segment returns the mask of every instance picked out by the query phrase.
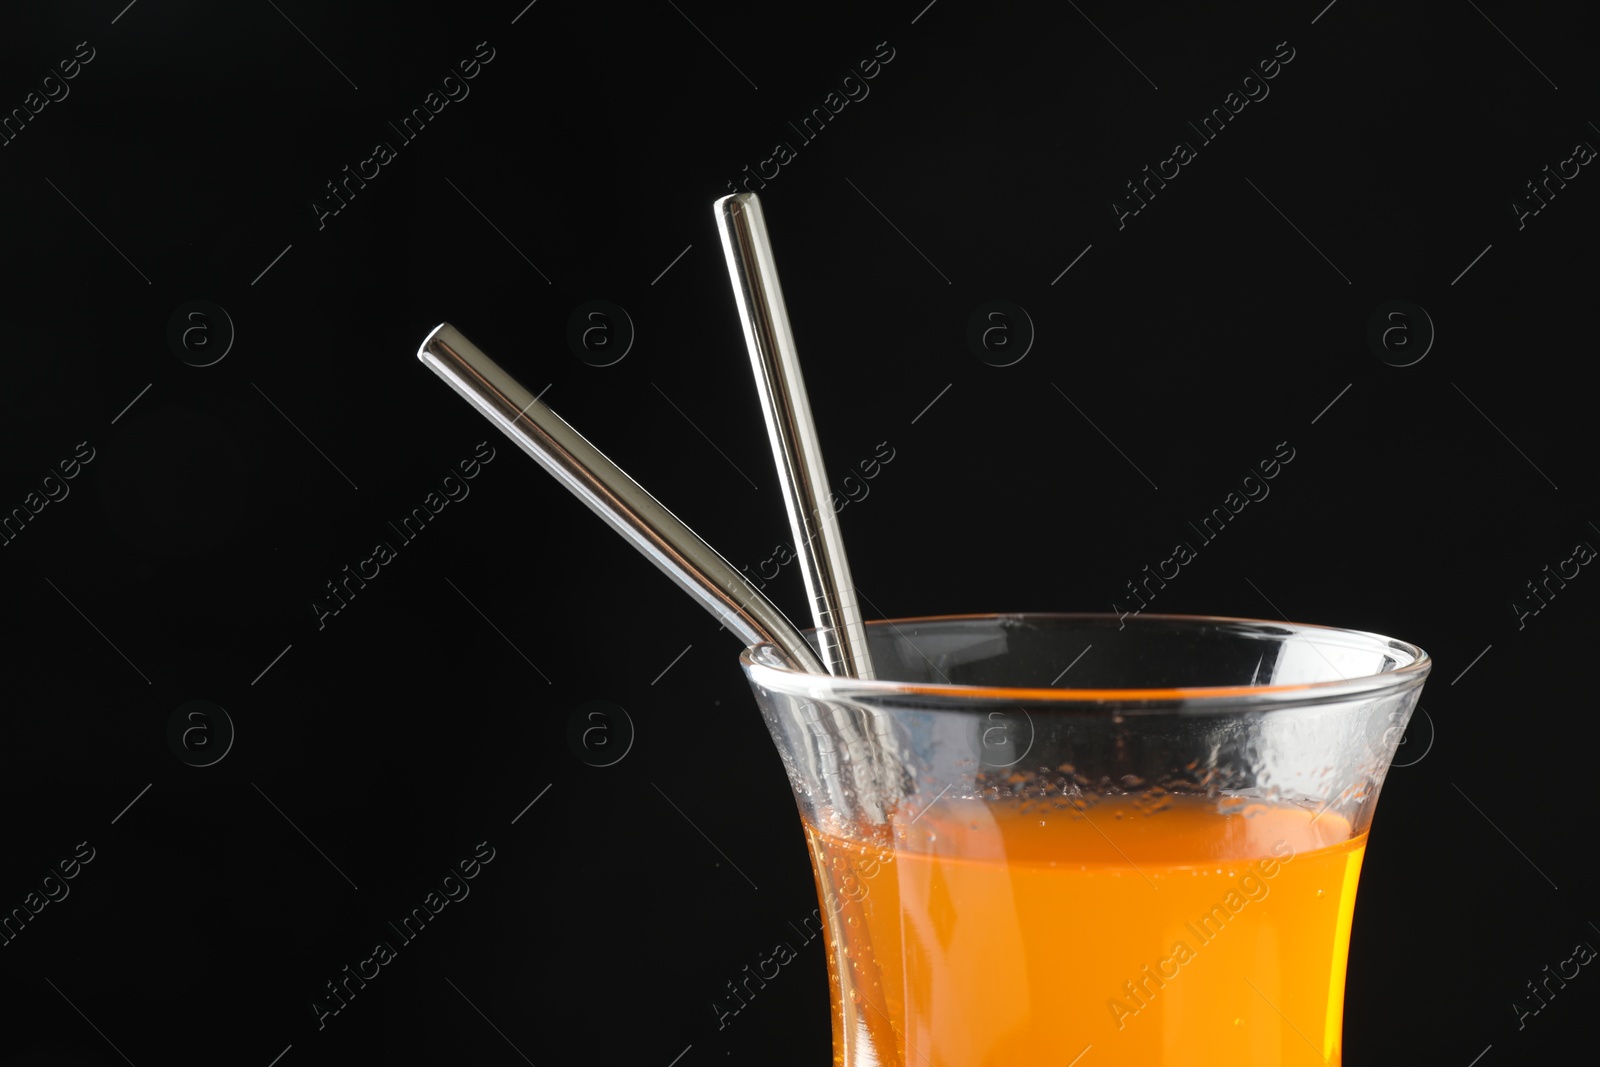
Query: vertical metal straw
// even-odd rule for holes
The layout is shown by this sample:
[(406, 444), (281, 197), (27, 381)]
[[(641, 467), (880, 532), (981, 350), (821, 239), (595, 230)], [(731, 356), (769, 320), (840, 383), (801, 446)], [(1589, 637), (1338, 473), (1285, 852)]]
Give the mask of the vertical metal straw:
[(872, 679), (874, 674), (837, 517), (833, 509), (821, 452), (760, 202), (753, 192), (719, 198), (714, 209), (788, 513), (819, 638), (823, 662), (831, 675)]
[[(815, 623), (823, 662), (832, 676), (873, 679), (874, 673), (815, 428), (759, 199), (751, 192), (719, 198), (714, 208), (772, 449)], [(801, 714), (820, 715), (824, 707), (843, 746), (825, 780), (832, 786), (835, 811), (860, 810), (872, 826), (885, 826), (885, 804), (900, 798), (900, 788), (881, 755), (894, 750), (886, 718), (836, 702), (822, 702), (819, 709), (807, 702)], [(895, 1045), (881, 1024), (890, 1021), (885, 996), (888, 992), (870, 948), (856, 959), (870, 1007), (879, 1018), (865, 1018), (861, 1004), (843, 1005), (847, 1017), (854, 1011), (865, 1024), (874, 1063), (900, 1062)], [(845, 900), (835, 923), (853, 914), (860, 904)], [(818, 867), (819, 877), (833, 879), (837, 874)]]

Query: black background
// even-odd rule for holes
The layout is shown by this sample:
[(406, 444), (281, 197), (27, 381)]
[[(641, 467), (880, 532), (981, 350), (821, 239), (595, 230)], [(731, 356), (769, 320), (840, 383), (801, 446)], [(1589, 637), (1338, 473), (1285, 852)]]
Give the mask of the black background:
[[(815, 942), (721, 1030), (710, 1002), (817, 906), (794, 803), (724, 632), (433, 376), (413, 355), (432, 326), (453, 322), (737, 563), (757, 570), (788, 535), (710, 205), (786, 140), (796, 156), (761, 190), (834, 484), (886, 444), (894, 456), (840, 513), (867, 617), (1001, 610), (1103, 610), (1284, 441), (1295, 459), (1149, 606), (1152, 611), (1279, 617), (1379, 631), (1420, 643), (1437, 661), (1376, 822), (1354, 924), (1345, 1027), (1349, 1063), (1533, 1062), (1587, 1033), (1600, 985), (1587, 968), (1520, 1031), (1512, 1000), (1581, 941), (1600, 944), (1592, 866), (1594, 608), (1600, 584), (1586, 569), (1520, 624), (1512, 600), (1583, 541), (1598, 544), (1591, 380), (1596, 188), (1587, 166), (1520, 228), (1511, 201), (1582, 141), (1599, 145), (1591, 28), (1580, 5), (1221, 5), (731, 4), (303, 3), (9, 4), (0, 107), (12, 109), (85, 40), (94, 57), (0, 152), (7, 252), (0, 506), (9, 515), (84, 440), (95, 458), (0, 550), (6, 627), (3, 908), (8, 913), (84, 840), (95, 859), (0, 952), (0, 1063), (54, 1064), (440, 1062), (827, 1063), (824, 958)], [(470, 889), (320, 1030), (309, 1003), (482, 840), (496, 851)], [(1223, 132), (1120, 229), (1111, 203), (1284, 40), (1294, 57)], [(380, 574), (320, 624), (313, 602), (485, 439), (495, 458)], [(594, 298), (625, 307), (637, 337), (621, 362), (594, 367), (566, 344), (568, 316)], [(191, 699), (223, 706), (237, 735), (221, 762), (189, 767), (167, 742), (168, 719)], [(1019, 363), (970, 349), (968, 318), (991, 299), (1023, 306), (1037, 335)], [(1424, 307), (1438, 336), (1423, 360), (1368, 345), (1368, 317), (1393, 299)], [(410, 144), (389, 129), (481, 43), (494, 57)], [(894, 56), (811, 144), (790, 130), (882, 42)], [(321, 225), (311, 202), (381, 139), (397, 156)], [(191, 299), (225, 308), (234, 340), (213, 313), (186, 349), (167, 343), (169, 319)], [(569, 744), (569, 723), (609, 700), (613, 746)], [(805, 608), (792, 564), (771, 590), (791, 615)]]

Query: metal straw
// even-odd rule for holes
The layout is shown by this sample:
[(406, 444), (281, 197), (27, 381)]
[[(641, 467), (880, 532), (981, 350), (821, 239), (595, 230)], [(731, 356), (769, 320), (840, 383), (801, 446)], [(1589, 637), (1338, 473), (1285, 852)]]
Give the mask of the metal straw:
[(522, 449), (750, 646), (768, 642), (784, 653), (795, 666), (809, 673), (824, 674), (823, 664), (788, 619), (733, 566), (576, 431), (447, 322), (435, 328), (418, 350), (418, 357)]
[(832, 505), (823, 460), (759, 198), (751, 192), (719, 198), (714, 209), (783, 493), (825, 664), (831, 675), (871, 679), (874, 674), (837, 517)]

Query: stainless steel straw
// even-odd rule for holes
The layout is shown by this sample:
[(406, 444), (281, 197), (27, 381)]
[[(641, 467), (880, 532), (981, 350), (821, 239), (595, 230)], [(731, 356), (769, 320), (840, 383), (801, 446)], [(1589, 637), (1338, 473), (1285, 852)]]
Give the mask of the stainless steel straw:
[(447, 322), (435, 328), (416, 353), (423, 362), (674, 581), (750, 645), (769, 643), (780, 649), (795, 666), (809, 673), (824, 674), (823, 664), (788, 619), (733, 566), (576, 431)]
[(823, 661), (831, 675), (872, 679), (874, 674), (837, 517), (831, 502), (823, 460), (759, 198), (751, 192), (719, 198), (714, 209), (786, 505), (821, 646)]

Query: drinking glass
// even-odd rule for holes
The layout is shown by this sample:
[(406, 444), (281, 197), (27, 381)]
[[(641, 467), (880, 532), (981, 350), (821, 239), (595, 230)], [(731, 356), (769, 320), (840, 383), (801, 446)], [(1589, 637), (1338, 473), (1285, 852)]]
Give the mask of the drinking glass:
[(1356, 884), (1380, 788), (1432, 663), (1420, 648), (1375, 634), (1308, 625), (1212, 617), (1012, 614), (877, 621), (865, 627), (877, 681), (796, 672), (771, 645), (746, 649), (740, 659), (788, 773), (808, 841), (827, 938), (835, 1065), (953, 1067), (1014, 1064), (1266, 1067), (1340, 1063), (1343, 992)]

